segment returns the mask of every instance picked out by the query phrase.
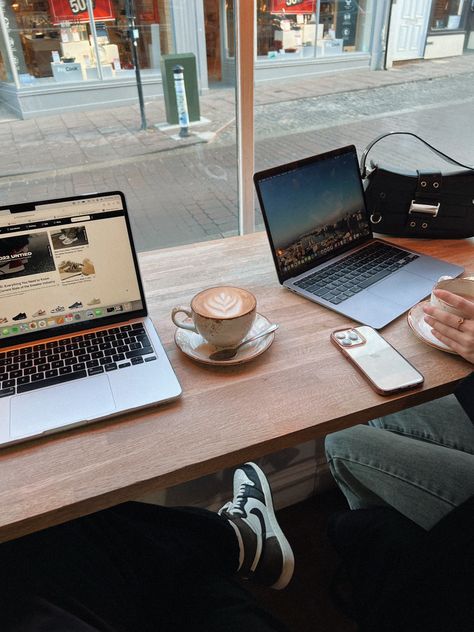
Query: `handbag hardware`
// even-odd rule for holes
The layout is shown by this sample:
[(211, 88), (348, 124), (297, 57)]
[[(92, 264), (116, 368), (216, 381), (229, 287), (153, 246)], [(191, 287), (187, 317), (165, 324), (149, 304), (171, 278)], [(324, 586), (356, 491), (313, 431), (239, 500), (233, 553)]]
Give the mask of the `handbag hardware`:
[(440, 202), (436, 205), (429, 205), (417, 203), (415, 200), (412, 200), (408, 213), (411, 214), (415, 212), (427, 214), (437, 218), (438, 210), (439, 212)]
[[(412, 132), (397, 131), (380, 135), (367, 145), (361, 156), (360, 165), (361, 176), (364, 180), (364, 187), (367, 209), (371, 224), (378, 233), (397, 236), (440, 238), (459, 238), (474, 237), (474, 167), (466, 165), (446, 155)], [(366, 166), (368, 155), (373, 146), (384, 138), (393, 135), (401, 135), (410, 136), (421, 142), (442, 159), (464, 170), (448, 171), (419, 169), (415, 170), (390, 169), (370, 161), (370, 167)]]

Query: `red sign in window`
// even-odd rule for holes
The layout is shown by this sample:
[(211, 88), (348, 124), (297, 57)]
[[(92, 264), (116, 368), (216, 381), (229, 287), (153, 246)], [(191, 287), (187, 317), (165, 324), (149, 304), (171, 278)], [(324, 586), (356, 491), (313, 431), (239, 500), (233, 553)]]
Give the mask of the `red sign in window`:
[(316, 0), (272, 0), (271, 7), (271, 13), (275, 13), (279, 14), (283, 13), (292, 14), (308, 14), (316, 12)]
[[(55, 25), (61, 22), (90, 22), (89, 17), (86, 0), (49, 0), (52, 21)], [(95, 20), (99, 21), (115, 19), (110, 0), (92, 0), (93, 10)]]

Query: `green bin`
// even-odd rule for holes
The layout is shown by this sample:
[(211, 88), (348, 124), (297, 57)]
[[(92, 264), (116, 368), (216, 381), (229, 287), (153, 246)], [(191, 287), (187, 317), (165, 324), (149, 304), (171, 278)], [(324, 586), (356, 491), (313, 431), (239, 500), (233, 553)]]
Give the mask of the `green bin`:
[(181, 54), (174, 54), (162, 55), (160, 62), (166, 111), (166, 119), (169, 124), (178, 124), (179, 122), (174, 82), (173, 69), (177, 64), (183, 67), (184, 80), (189, 120), (191, 122), (200, 120), (200, 112), (196, 62), (194, 53), (183, 53)]

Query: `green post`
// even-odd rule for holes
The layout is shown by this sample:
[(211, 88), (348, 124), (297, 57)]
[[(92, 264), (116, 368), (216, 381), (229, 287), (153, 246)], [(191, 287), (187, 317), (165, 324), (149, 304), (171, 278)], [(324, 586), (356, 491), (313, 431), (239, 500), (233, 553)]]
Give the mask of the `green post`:
[(200, 115), (199, 96), (195, 55), (191, 53), (176, 54), (162, 55), (160, 62), (166, 111), (166, 119), (169, 124), (179, 124), (179, 120), (175, 88), (174, 76), (173, 69), (177, 64), (183, 67), (184, 80), (189, 120), (191, 122), (200, 120)]

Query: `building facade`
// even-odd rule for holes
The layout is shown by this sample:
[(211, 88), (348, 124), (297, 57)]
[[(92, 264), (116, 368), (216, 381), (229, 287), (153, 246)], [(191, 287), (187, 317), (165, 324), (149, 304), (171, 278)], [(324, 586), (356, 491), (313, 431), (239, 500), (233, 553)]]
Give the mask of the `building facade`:
[[(135, 46), (145, 98), (163, 95), (161, 56), (176, 53), (193, 53), (196, 59), (197, 79), (201, 93), (216, 83), (234, 84), (235, 78), (234, 0), (0, 0), (0, 102), (22, 118), (92, 107), (133, 103), (137, 100), (134, 55)], [(339, 0), (256, 0), (255, 76), (257, 81), (360, 68), (382, 69), (400, 60), (460, 54), (474, 48), (474, 2), (469, 0)]]

